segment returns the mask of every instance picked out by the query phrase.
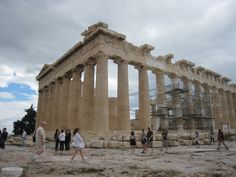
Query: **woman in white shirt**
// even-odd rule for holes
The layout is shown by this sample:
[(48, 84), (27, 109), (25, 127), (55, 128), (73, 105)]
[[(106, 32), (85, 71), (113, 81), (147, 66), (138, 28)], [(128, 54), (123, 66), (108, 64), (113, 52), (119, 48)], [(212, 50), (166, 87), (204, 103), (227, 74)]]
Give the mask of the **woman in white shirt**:
[(83, 154), (82, 150), (84, 147), (84, 143), (82, 138), (79, 133), (79, 128), (75, 128), (73, 133), (74, 137), (73, 135), (73, 141), (72, 145), (75, 150), (73, 155), (72, 156), (71, 160), (73, 160), (77, 153), (80, 152), (80, 155), (84, 163), (85, 162), (86, 162), (83, 156)]

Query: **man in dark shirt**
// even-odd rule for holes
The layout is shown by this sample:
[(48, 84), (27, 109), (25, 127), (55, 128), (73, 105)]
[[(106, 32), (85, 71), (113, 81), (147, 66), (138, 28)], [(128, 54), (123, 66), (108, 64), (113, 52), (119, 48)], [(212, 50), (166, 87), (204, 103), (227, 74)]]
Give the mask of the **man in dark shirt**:
[(168, 134), (168, 130), (167, 129), (163, 129), (162, 136), (162, 147), (161, 152), (165, 147), (167, 152), (168, 146), (168, 140), (167, 142), (168, 137), (167, 139)]
[(221, 149), (220, 148), (221, 142), (225, 147), (227, 151), (229, 149), (227, 145), (225, 144), (224, 139), (225, 139), (224, 136), (223, 132), (222, 132), (220, 128), (218, 131), (218, 143), (219, 141), (217, 150)]
[(150, 147), (148, 148), (152, 148), (152, 153), (153, 151), (153, 133), (150, 128), (151, 127), (148, 127), (147, 138), (147, 148)]
[(8, 133), (6, 128), (3, 128), (2, 136), (3, 140), (3, 147), (2, 145), (3, 149), (5, 149), (5, 143), (8, 136)]

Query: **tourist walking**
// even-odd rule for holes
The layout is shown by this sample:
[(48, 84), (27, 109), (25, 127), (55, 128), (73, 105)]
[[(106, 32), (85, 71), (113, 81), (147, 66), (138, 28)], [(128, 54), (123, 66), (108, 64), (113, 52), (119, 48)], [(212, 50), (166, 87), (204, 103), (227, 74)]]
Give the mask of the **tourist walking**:
[(214, 143), (215, 135), (213, 129), (211, 129), (210, 132), (210, 142), (213, 143)]
[(0, 148), (3, 149), (3, 145), (4, 141), (2, 136), (2, 132), (0, 128)]
[(226, 145), (224, 141), (225, 139), (223, 132), (221, 130), (220, 128), (218, 131), (218, 146), (217, 150), (221, 150), (220, 149), (221, 144), (223, 144), (225, 147), (227, 151), (229, 149), (227, 145)]
[(83, 140), (79, 133), (79, 128), (75, 128), (73, 134), (73, 141), (72, 145), (74, 149), (74, 152), (71, 158), (71, 160), (73, 160), (78, 152), (79, 152), (81, 157), (84, 163), (85, 162), (86, 162), (83, 155), (82, 149), (85, 147), (84, 144)]
[(59, 129), (56, 129), (55, 133), (54, 133), (55, 147), (55, 151), (58, 151), (59, 139), (59, 133), (60, 135)]
[(135, 153), (136, 143), (136, 137), (134, 131), (131, 131), (130, 138), (131, 154), (134, 154)]
[(144, 129), (142, 129), (141, 137), (140, 138), (143, 150), (141, 153), (145, 153), (146, 151), (146, 145), (147, 137), (144, 131)]
[(3, 147), (2, 145), (3, 149), (5, 149), (5, 143), (8, 137), (8, 133), (6, 128), (3, 128), (2, 134), (3, 142)]
[(23, 129), (22, 136), (22, 147), (25, 147), (25, 143), (27, 135), (26, 131), (24, 130), (26, 129)]
[(196, 144), (198, 149), (199, 147), (199, 135), (198, 131), (195, 131), (195, 140), (194, 138), (195, 146)]
[(151, 148), (153, 153), (153, 133), (150, 128), (151, 127), (148, 127), (147, 138), (147, 146), (146, 151), (147, 149), (147, 148)]
[(162, 134), (162, 145), (161, 152), (165, 147), (167, 152), (168, 148), (168, 130), (167, 129), (163, 129)]
[(68, 129), (67, 131), (66, 129), (65, 138), (65, 150), (70, 150), (71, 134), (70, 129)]
[(59, 135), (60, 149), (60, 151), (63, 151), (64, 150), (65, 140), (65, 134), (64, 130), (61, 130), (61, 131)]
[(37, 160), (41, 154), (43, 154), (45, 150), (45, 143), (46, 135), (45, 130), (44, 130), (46, 126), (46, 122), (45, 121), (41, 121), (40, 124), (41, 125), (37, 128), (35, 138), (36, 136), (36, 142), (35, 146), (36, 148), (36, 152), (34, 156), (33, 155), (32, 160)]

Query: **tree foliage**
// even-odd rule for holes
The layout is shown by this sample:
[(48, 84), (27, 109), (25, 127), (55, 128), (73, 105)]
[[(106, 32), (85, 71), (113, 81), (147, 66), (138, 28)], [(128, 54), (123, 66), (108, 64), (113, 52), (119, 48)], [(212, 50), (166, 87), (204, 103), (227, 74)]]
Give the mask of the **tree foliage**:
[(32, 104), (29, 109), (25, 109), (26, 115), (20, 120), (15, 121), (13, 124), (13, 133), (16, 135), (21, 135), (23, 131), (24, 128), (27, 133), (28, 134), (29, 134), (33, 133), (35, 129), (36, 115), (36, 110), (35, 112), (34, 108)]

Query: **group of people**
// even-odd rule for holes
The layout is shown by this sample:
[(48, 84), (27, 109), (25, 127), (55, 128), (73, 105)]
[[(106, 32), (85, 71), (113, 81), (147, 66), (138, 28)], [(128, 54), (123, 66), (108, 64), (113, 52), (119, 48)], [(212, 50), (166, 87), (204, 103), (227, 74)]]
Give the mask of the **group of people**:
[[(41, 121), (40, 126), (36, 129), (35, 133), (36, 141), (35, 143), (36, 151), (35, 155), (32, 158), (32, 160), (37, 160), (40, 155), (45, 151), (45, 142), (46, 136), (45, 131), (46, 123), (45, 121)], [(54, 137), (56, 142), (55, 150), (57, 150), (58, 146), (58, 143), (60, 143), (60, 150), (64, 151), (64, 145), (66, 146), (66, 150), (69, 150), (70, 147), (71, 135), (70, 130), (66, 130), (65, 134), (63, 129), (59, 133), (59, 130), (56, 130)], [(74, 149), (74, 152), (71, 158), (71, 160), (73, 160), (78, 152), (79, 152), (80, 155), (84, 163), (85, 161), (84, 156), (82, 150), (85, 146), (82, 138), (79, 133), (79, 128), (75, 128), (73, 132), (73, 142), (71, 145)], [(67, 133), (67, 137), (66, 139), (66, 135)]]
[[(217, 150), (219, 150), (222, 143), (225, 147), (227, 151), (229, 148), (225, 143), (225, 141), (224, 143), (225, 138), (224, 134), (221, 130), (220, 128), (218, 131), (218, 145)], [(215, 134), (213, 129), (211, 129), (209, 135), (210, 142), (213, 143), (215, 142)], [(199, 146), (199, 138), (200, 140), (199, 132), (197, 131), (195, 131), (195, 140), (194, 138), (195, 143), (197, 146), (198, 148)]]
[[(151, 148), (153, 152), (153, 133), (150, 128), (149, 126), (148, 129), (147, 134), (146, 134), (144, 129), (142, 129), (142, 132), (140, 137), (140, 141), (143, 149), (141, 153), (146, 153), (149, 147), (150, 148)], [(137, 146), (137, 140), (134, 131), (131, 131), (130, 136), (130, 142), (131, 150), (131, 154), (134, 154), (135, 150), (135, 149)], [(162, 134), (162, 147), (161, 151), (164, 149), (162, 148), (166, 148), (167, 151), (168, 145), (167, 139), (168, 135), (168, 131), (167, 129), (163, 129)]]
[(70, 129), (64, 131), (64, 130), (59, 131), (59, 129), (56, 129), (55, 134), (54, 132), (55, 146), (55, 151), (58, 151), (58, 145), (60, 145), (60, 151), (66, 150), (68, 151), (70, 150), (71, 134)]
[(5, 128), (4, 127), (2, 131), (0, 128), (0, 147), (1, 149), (5, 149), (5, 143), (7, 139), (8, 135), (7, 129)]
[[(45, 150), (45, 139), (46, 137), (44, 128), (46, 127), (46, 123), (45, 121), (41, 121), (40, 126), (36, 129), (35, 133), (36, 141), (35, 143), (36, 151), (35, 155), (32, 158), (32, 160), (36, 160)], [(73, 160), (78, 152), (80, 155), (83, 163), (87, 161), (84, 158), (83, 152), (82, 150), (85, 146), (82, 138), (80, 134), (79, 128), (75, 128), (73, 132), (73, 142), (71, 145), (74, 149), (74, 151), (72, 155), (71, 160)], [(56, 140), (55, 149), (57, 152), (58, 144), (59, 142), (60, 144), (60, 150), (63, 150), (64, 146), (65, 143), (66, 145), (67, 151), (70, 146), (71, 136), (70, 130), (67, 130), (65, 134), (63, 129), (59, 132), (58, 128), (55, 133), (55, 142)], [(149, 126), (146, 134), (143, 128), (142, 131), (139, 141), (140, 139), (142, 146), (143, 149), (141, 153), (146, 153), (148, 148), (151, 148), (153, 152), (153, 133), (150, 128)], [(135, 154), (135, 149), (137, 146), (137, 139), (135, 135), (134, 131), (131, 131), (130, 136), (131, 154)], [(162, 134), (162, 151), (165, 147), (167, 151), (168, 145), (168, 131), (167, 129), (163, 129)], [(219, 143), (217, 149), (220, 149), (220, 145), (223, 144), (227, 150), (229, 149), (224, 142), (225, 137), (224, 136), (223, 132), (219, 128), (218, 135), (218, 139)], [(198, 145), (199, 143), (199, 134), (196, 130), (195, 134), (196, 134), (195, 140)], [(214, 139), (213, 135), (214, 131), (212, 130), (211, 129), (210, 138), (214, 143)], [(68, 138), (66, 143), (66, 135), (67, 133)], [(3, 133), (1, 131), (0, 136), (1, 138)]]

